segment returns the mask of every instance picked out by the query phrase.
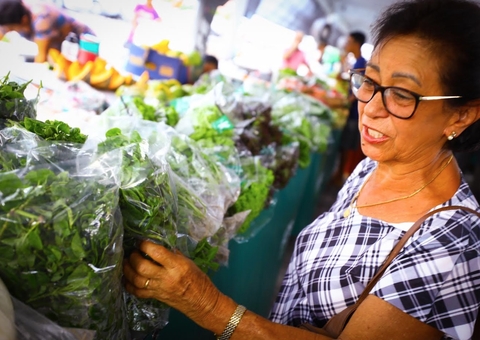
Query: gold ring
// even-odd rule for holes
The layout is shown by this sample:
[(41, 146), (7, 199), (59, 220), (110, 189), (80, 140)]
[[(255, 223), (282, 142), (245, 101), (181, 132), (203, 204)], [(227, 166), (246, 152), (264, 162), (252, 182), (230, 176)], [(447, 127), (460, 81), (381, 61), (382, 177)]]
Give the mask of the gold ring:
[(145, 283), (143, 288), (146, 289), (147, 289), (150, 282), (150, 279), (147, 279)]

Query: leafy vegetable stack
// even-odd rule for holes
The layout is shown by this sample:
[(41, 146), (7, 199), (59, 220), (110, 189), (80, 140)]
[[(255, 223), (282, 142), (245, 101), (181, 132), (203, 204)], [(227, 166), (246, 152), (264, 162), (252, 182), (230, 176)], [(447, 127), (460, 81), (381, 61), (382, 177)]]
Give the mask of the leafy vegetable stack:
[(23, 120), (24, 117), (36, 118), (36, 104), (37, 100), (29, 100), (25, 98), (24, 92), (29, 84), (29, 82), (22, 84), (9, 80), (9, 74), (0, 79), (0, 129), (4, 127), (7, 119), (18, 121)]
[(174, 126), (178, 123), (179, 119), (179, 115), (173, 106), (168, 106), (160, 102), (155, 106), (146, 103), (144, 98), (140, 96), (133, 97), (133, 102), (141, 114), (143, 119), (156, 122), (163, 122), (170, 126)]
[[(13, 295), (52, 320), (64, 326), (97, 330), (97, 339), (125, 339), (127, 335), (122, 297), (121, 275), (122, 251), (122, 231), (118, 206), (118, 187), (98, 165), (92, 168), (88, 165), (77, 171), (77, 160), (69, 157), (75, 155), (74, 148), (65, 153), (48, 153), (48, 143), (33, 134), (26, 133), (5, 141), (14, 150), (22, 150), (22, 145), (28, 148), (23, 154), (31, 153), (42, 156), (29, 163), (28, 167), (0, 173), (0, 275)], [(1, 131), (2, 135), (16, 136), (5, 132), (19, 127), (13, 127)], [(51, 149), (55, 149), (63, 143), (55, 142)], [(2, 151), (10, 149), (6, 146)]]
[(213, 148), (220, 146), (233, 147), (234, 143), (232, 139), (234, 126), (228, 117), (222, 113), (216, 105), (210, 105), (194, 108), (192, 115), (194, 121), (193, 126), (193, 132), (188, 136), (193, 140), (197, 141), (200, 146), (204, 148)]
[[(241, 154), (245, 154), (245, 148), (252, 156), (260, 156), (262, 159), (262, 164), (273, 172), (274, 176), (274, 180), (272, 189), (282, 189), (294, 175), (298, 164), (298, 143), (291, 140), (286, 140), (284, 134), (280, 129), (273, 121), (271, 107), (267, 106), (257, 112), (254, 111), (242, 113), (248, 119), (241, 123), (243, 128), (240, 132), (236, 139), (236, 144)], [(269, 197), (273, 196), (273, 190), (271, 190)]]
[(271, 187), (275, 179), (272, 171), (260, 164), (260, 160), (256, 157), (243, 160), (242, 168), (244, 172), (240, 195), (238, 199), (228, 211), (228, 215), (233, 215), (240, 212), (249, 210), (250, 212), (238, 231), (239, 235), (246, 232), (250, 226), (251, 222), (263, 211), (270, 193)]
[(299, 167), (303, 169), (309, 166), (312, 152), (324, 152), (327, 146), (331, 128), (330, 127), (331, 115), (328, 108), (316, 100), (303, 94), (295, 92), (287, 93), (281, 91), (277, 93), (278, 99), (274, 101), (272, 112), (273, 120), (281, 129), (283, 133), (283, 144), (298, 142), (300, 147), (299, 162)]
[[(179, 232), (188, 236), (197, 243), (206, 237), (211, 245), (221, 245), (229, 241), (221, 238), (221, 230), (224, 216), (227, 209), (238, 198), (239, 186), (239, 179), (203, 151), (197, 144), (186, 136), (172, 131), (170, 136), (171, 148), (167, 156), (167, 162), (171, 166), (177, 190), (179, 209), (178, 224)], [(212, 269), (217, 268), (215, 264), (205, 263), (206, 268), (213, 265)]]

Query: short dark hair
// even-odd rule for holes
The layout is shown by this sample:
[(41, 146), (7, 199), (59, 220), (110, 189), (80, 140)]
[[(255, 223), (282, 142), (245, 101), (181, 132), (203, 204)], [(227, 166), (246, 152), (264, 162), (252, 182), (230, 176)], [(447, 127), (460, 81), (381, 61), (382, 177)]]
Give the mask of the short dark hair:
[(0, 25), (17, 24), (21, 23), (22, 18), (26, 15), (30, 14), (20, 0), (0, 0)]
[(218, 67), (218, 59), (215, 57), (211, 55), (206, 55), (204, 58), (204, 63), (207, 63), (214, 64), (217, 69)]
[[(397, 36), (414, 36), (422, 39), (431, 53), (430, 58), (439, 62), (439, 78), (445, 95), (458, 95), (462, 98), (445, 101), (444, 105), (451, 108), (462, 108), (474, 100), (480, 99), (480, 5), (470, 0), (408, 0), (396, 3), (387, 8), (373, 26), (373, 42), (375, 48), (393, 38)], [(458, 137), (447, 143), (447, 147), (456, 152), (474, 151), (480, 148), (480, 120), (469, 127)]]
[(354, 31), (349, 34), (350, 37), (361, 46), (366, 42), (366, 35), (362, 32), (358, 31)]

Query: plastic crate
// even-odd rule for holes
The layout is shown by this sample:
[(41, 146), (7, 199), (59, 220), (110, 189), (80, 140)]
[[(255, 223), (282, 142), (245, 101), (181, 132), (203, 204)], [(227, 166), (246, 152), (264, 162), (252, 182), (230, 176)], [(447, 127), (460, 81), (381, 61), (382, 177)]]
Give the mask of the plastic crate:
[(137, 46), (132, 44), (129, 48), (130, 54), (125, 69), (126, 71), (139, 76), (145, 71), (147, 71), (150, 79), (176, 79), (182, 83), (188, 83), (188, 68), (183, 64), (182, 60), (164, 55), (160, 54), (154, 50)]

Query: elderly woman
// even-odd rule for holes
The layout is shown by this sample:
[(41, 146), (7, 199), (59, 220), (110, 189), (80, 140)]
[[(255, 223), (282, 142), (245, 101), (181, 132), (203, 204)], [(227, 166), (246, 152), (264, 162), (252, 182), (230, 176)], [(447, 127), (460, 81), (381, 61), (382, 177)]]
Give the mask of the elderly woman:
[[(359, 123), (362, 149), (367, 158), (360, 163), (339, 193), (338, 198), (330, 210), (320, 216), (298, 236), (293, 256), (269, 320), (237, 307), (236, 303), (219, 292), (194, 264), (181, 255), (151, 243), (143, 243), (140, 248), (163, 266), (156, 265), (134, 253), (124, 267), (127, 290), (140, 297), (159, 299), (182, 312), (203, 327), (217, 334), (227, 334), (232, 339), (323, 339), (327, 338), (295, 327), (307, 322), (321, 327), (330, 318), (355, 302), (395, 244), (415, 221), (433, 209), (452, 205), (468, 207), (478, 211), (479, 207), (453, 157), (453, 152), (468, 151), (479, 148), (480, 139), (480, 6), (474, 2), (463, 0), (413, 0), (393, 4), (374, 26), (374, 52), (365, 70), (352, 70), (351, 75), (352, 90), (359, 101)], [(419, 231), (412, 236), (375, 286), (371, 293), (416, 319), (441, 331), (448, 338), (469, 339), (472, 334), (480, 302), (480, 218), (462, 209), (439, 212), (426, 219)], [(365, 324), (372, 339), (382, 339), (382, 324)]]

